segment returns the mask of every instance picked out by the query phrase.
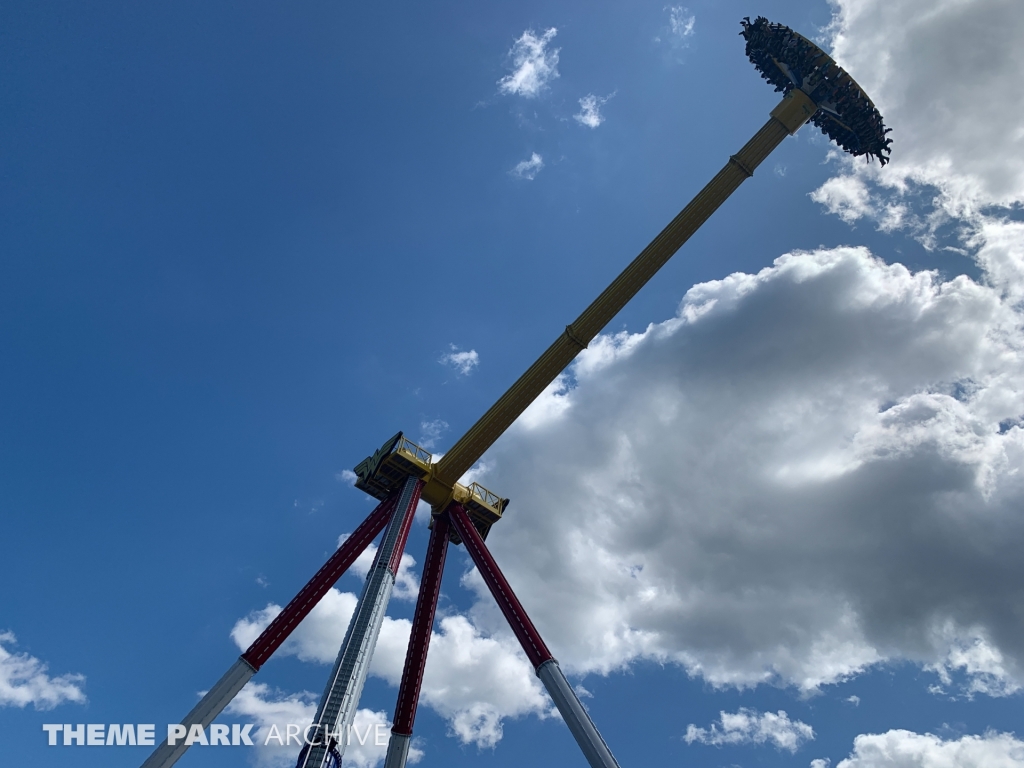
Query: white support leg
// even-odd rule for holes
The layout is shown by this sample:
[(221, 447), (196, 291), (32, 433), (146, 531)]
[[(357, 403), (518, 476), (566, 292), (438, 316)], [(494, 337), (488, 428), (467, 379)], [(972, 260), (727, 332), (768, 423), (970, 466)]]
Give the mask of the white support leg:
[(314, 742), (300, 757), (297, 768), (322, 768), (328, 760), (332, 743), (340, 754), (344, 752), (350, 727), (356, 711), (380, 629), (396, 578), (397, 568), (418, 500), (422, 481), (411, 477), (406, 482), (372, 566), (321, 700), (314, 722), (317, 728), (310, 730), (310, 740)]
[(596, 727), (562, 672), (556, 660), (551, 659), (538, 666), (536, 673), (544, 685), (592, 768), (619, 768), (618, 764)]
[[(206, 729), (224, 708), (254, 675), (255, 671), (244, 659), (239, 658), (235, 663), (188, 714), (180, 723), (188, 729), (195, 723)], [(141, 768), (170, 768), (189, 747), (181, 741), (173, 746), (168, 745), (166, 738), (142, 765)]]

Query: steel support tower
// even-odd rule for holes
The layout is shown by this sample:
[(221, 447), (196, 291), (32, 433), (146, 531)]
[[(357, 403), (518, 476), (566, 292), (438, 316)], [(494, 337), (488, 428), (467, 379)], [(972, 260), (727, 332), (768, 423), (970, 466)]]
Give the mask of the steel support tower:
[[(356, 467), (357, 487), (381, 500), (378, 506), (181, 723), (208, 726), (386, 524), (387, 529), (321, 701), (313, 730), (317, 738), (299, 754), (298, 768), (320, 768), (341, 756), (419, 497), (432, 505), (432, 531), (415, 611), (385, 765), (389, 768), (404, 768), (408, 755), (448, 543), (464, 544), (512, 630), (592, 768), (619, 768), (612, 754), (484, 543), (491, 526), (501, 518), (508, 501), (475, 483), (465, 486), (458, 480), (535, 399), (785, 138), (810, 121), (852, 155), (878, 158), (883, 166), (891, 149), (880, 114), (857, 83), (816, 45), (787, 27), (760, 18), (741, 22), (747, 56), (765, 79), (784, 95), (766, 123), (696, 196), (555, 341), (439, 461), (398, 433)], [(170, 768), (187, 747), (163, 743), (144, 764), (142, 768)]]
[(409, 476), (403, 484), (397, 504), (365, 582), (364, 588), (351, 620), (315, 717), (309, 746), (303, 750), (296, 768), (322, 768), (332, 757), (340, 763), (363, 688), (372, 656), (395, 581), (409, 531), (420, 496), (422, 481)]

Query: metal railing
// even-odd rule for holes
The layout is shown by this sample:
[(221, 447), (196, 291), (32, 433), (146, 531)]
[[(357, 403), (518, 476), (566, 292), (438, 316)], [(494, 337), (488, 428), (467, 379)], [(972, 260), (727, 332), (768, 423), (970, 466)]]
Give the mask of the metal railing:
[(397, 450), (402, 451), (410, 455), (419, 461), (429, 466), (432, 461), (432, 454), (403, 436), (399, 442)]
[(502, 510), (502, 499), (498, 496), (484, 487), (475, 482), (469, 486), (470, 494), (475, 496), (485, 505), (492, 508), (501, 514)]

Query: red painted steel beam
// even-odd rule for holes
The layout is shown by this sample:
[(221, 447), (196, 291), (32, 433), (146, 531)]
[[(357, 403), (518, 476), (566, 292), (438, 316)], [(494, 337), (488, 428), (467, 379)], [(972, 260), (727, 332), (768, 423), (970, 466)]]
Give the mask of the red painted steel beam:
[(446, 513), (434, 518), (420, 585), (395, 713), (392, 732), (396, 734), (411, 736), (413, 729), (421, 686), (438, 600), (449, 539), (449, 520)]
[[(396, 492), (379, 504), (371, 513), (342, 544), (332, 556), (251, 645), (241, 657), (257, 672), (261, 667), (374, 539), (386, 525), (391, 516), (398, 497)], [(403, 543), (408, 534), (408, 524), (404, 528)]]
[[(461, 505), (453, 504), (448, 510), (452, 524), (465, 545), (480, 573), (521, 644), (534, 668), (592, 768), (619, 768), (618, 763), (584, 707), (508, 584), (478, 532)], [(384, 768), (393, 768), (386, 763)]]
[(483, 540), (462, 506), (458, 504), (452, 504), (448, 509), (452, 524), (461, 538), (480, 573), (535, 669), (553, 657), (509, 585)]

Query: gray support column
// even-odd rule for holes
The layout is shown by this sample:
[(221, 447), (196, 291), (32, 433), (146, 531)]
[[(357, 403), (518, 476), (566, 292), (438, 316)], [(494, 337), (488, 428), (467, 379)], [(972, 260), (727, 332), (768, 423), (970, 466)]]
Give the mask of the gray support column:
[(562, 672), (556, 660), (550, 659), (539, 666), (535, 672), (541, 680), (576, 740), (592, 768), (619, 768), (618, 764), (596, 727)]
[[(256, 672), (244, 659), (239, 658), (235, 663), (188, 714), (180, 723), (186, 727), (186, 732), (193, 724), (199, 724), (204, 728), (210, 725), (225, 707), (253, 676)], [(168, 768), (174, 764), (188, 748), (182, 739), (175, 746), (170, 746), (165, 739), (142, 765), (142, 768)]]
[(411, 735), (403, 734), (397, 734), (392, 731), (389, 742), (384, 765), (384, 768), (405, 768), (408, 756), (411, 739)]
[(315, 742), (302, 752), (296, 768), (323, 768), (329, 757), (332, 744), (341, 755), (347, 745), (348, 734), (356, 711), (380, 629), (395, 581), (398, 567), (423, 483), (411, 476), (406, 482), (372, 566), (320, 702), (314, 722), (315, 728), (310, 730), (310, 740)]

